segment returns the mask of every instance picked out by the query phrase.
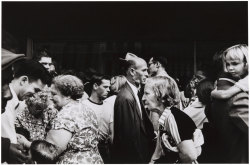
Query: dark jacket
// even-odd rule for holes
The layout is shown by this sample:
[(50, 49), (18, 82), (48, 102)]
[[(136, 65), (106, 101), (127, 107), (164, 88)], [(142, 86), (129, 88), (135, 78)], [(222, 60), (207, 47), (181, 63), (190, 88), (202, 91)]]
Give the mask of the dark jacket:
[[(212, 103), (210, 115), (211, 115), (211, 121), (210, 119), (211, 124), (215, 127), (217, 134), (217, 139), (219, 142), (220, 146), (223, 150), (219, 156), (222, 158), (222, 163), (248, 163), (248, 113), (249, 109), (248, 104), (248, 93), (241, 92), (226, 100), (214, 99)], [(217, 86), (218, 90), (222, 89), (227, 89), (231, 87), (233, 83), (223, 80), (219, 80)]]
[(153, 153), (155, 145), (153, 140), (154, 138), (153, 126), (151, 122), (148, 117), (147, 113), (141, 105), (142, 115), (142, 119), (141, 117), (139, 108), (132, 90), (127, 82), (124, 87), (120, 91), (117, 96), (114, 107), (114, 136), (112, 153), (112, 157), (113, 163), (134, 163), (132, 164), (139, 163), (149, 163), (151, 157)]

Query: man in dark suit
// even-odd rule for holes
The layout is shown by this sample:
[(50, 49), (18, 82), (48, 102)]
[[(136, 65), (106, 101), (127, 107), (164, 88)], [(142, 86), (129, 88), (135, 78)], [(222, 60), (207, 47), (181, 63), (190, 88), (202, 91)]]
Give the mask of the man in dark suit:
[[(216, 150), (221, 150), (220, 155), (218, 155), (218, 163), (249, 163), (248, 156), (248, 132), (249, 126), (248, 121), (249, 115), (248, 113), (249, 109), (248, 102), (249, 104), (248, 94), (242, 91), (234, 96), (227, 100), (223, 100), (215, 99), (213, 100), (210, 113), (208, 115), (210, 116), (209, 120), (214, 127), (216, 132), (215, 134), (217, 142), (219, 148)], [(220, 90), (225, 90), (233, 86), (233, 80), (226, 78), (218, 80), (217, 89)]]
[(142, 58), (134, 57), (126, 61), (127, 66), (126, 69), (126, 74), (127, 82), (123, 88), (120, 91), (117, 96), (114, 107), (114, 139), (113, 144), (112, 159), (113, 163), (133, 163), (131, 164), (140, 163), (149, 163), (151, 157), (154, 150), (154, 140), (153, 126), (148, 117), (148, 115), (143, 106), (137, 94), (138, 94), (141, 84), (145, 83), (146, 79), (148, 76), (147, 67), (147, 63)]

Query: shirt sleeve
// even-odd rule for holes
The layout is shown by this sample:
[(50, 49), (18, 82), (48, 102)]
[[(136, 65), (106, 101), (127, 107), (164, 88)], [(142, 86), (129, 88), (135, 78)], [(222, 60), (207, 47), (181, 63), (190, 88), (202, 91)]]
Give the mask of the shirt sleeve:
[(235, 83), (235, 86), (239, 88), (243, 91), (248, 93), (249, 92), (248, 81), (248, 76), (244, 77), (244, 78), (239, 80), (239, 81)]

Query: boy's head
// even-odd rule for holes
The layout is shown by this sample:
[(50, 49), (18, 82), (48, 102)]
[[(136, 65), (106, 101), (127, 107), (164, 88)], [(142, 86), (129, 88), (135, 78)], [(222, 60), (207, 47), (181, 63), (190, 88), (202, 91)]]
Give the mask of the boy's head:
[(240, 79), (244, 77), (248, 74), (248, 46), (244, 44), (238, 44), (240, 45), (235, 45), (229, 48), (224, 51), (223, 60), (225, 68), (225, 71), (229, 73), (233, 78)]
[(53, 144), (50, 143), (44, 140), (34, 140), (31, 144), (30, 149), (30, 153), (33, 161), (38, 164), (55, 164), (57, 160), (58, 156), (58, 147)]

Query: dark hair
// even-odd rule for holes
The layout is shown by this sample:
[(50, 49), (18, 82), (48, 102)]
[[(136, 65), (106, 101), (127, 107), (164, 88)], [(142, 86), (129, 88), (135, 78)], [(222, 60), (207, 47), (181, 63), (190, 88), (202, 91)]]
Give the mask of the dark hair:
[(162, 66), (162, 67), (166, 69), (167, 67), (167, 59), (165, 57), (161, 56), (155, 56), (157, 57), (152, 57), (153, 59), (152, 58), (153, 63), (155, 63), (159, 62)]
[(200, 81), (197, 86), (196, 89), (196, 93), (199, 100), (199, 101), (205, 105), (206, 105), (210, 104), (211, 100), (210, 98), (211, 96), (211, 92), (214, 88), (213, 82), (208, 79), (203, 79), (205, 80)]
[(199, 70), (195, 75), (194, 74), (191, 80), (190, 80), (185, 89), (184, 92), (185, 97), (190, 98), (192, 98), (194, 95), (194, 90), (195, 90), (197, 86), (200, 81), (206, 78), (206, 75), (204, 71)]
[(24, 60), (17, 61), (13, 66), (14, 68), (14, 78), (17, 78), (21, 76), (28, 76), (28, 77), (31, 81), (35, 81), (39, 79), (45, 84), (50, 84), (52, 79), (51, 80), (51, 76), (44, 66), (38, 62), (33, 60), (24, 59)]
[(47, 49), (46, 48), (41, 50), (36, 54), (37, 55), (33, 58), (37, 61), (40, 61), (42, 57), (47, 57), (52, 59), (52, 57), (47, 54), (49, 54)]
[(13, 79), (13, 73), (12, 66), (10, 66), (2, 70), (2, 86), (6, 84), (9, 84)]
[(48, 142), (44, 140), (35, 140), (31, 143), (30, 150), (32, 158), (32, 160), (37, 162), (37, 164), (55, 164), (57, 160), (59, 153), (58, 155), (58, 150), (59, 148), (55, 145)]
[(90, 80), (90, 83), (92, 87), (96, 82), (97, 85), (101, 85), (103, 79), (104, 80), (110, 80), (110, 76), (105, 75), (98, 73), (97, 73), (93, 75), (92, 76)]

